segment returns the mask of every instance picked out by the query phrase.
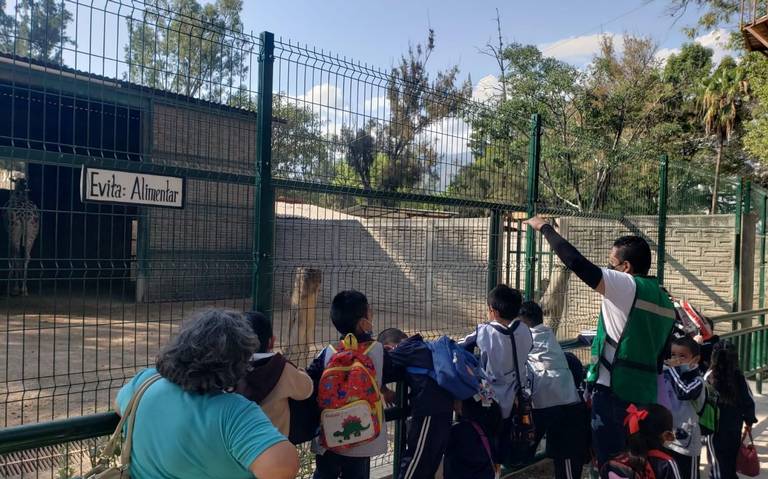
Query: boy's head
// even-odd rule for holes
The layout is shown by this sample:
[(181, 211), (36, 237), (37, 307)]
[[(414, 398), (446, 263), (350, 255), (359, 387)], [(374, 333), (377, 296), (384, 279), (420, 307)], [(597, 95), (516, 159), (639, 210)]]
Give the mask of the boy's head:
[(518, 315), (522, 301), (522, 297), (519, 291), (501, 283), (489, 292), (487, 299), (489, 319), (506, 323), (513, 321)]
[(642, 238), (638, 236), (625, 236), (616, 239), (609, 255), (609, 268), (618, 271), (627, 273), (633, 275), (644, 276), (648, 274), (651, 266), (651, 251), (647, 242)]
[(530, 301), (524, 301), (520, 308), (519, 315), (520, 319), (530, 328), (537, 326), (543, 323), (543, 312), (540, 306), (536, 302)]
[(333, 324), (339, 333), (343, 335), (350, 334), (371, 334), (373, 329), (372, 318), (372, 312), (369, 306), (366, 296), (361, 292), (353, 290), (339, 292), (333, 299), (331, 306), (331, 319)]
[(275, 340), (273, 333), (272, 325), (268, 318), (258, 311), (245, 312), (244, 315), (254, 333), (257, 335), (260, 344), (258, 352), (263, 353), (269, 352), (273, 349)]
[(382, 344), (386, 350), (390, 350), (395, 348), (399, 343), (408, 337), (404, 332), (396, 328), (387, 328), (380, 333), (377, 338), (378, 342), (382, 343)]
[(699, 363), (700, 359), (700, 346), (694, 339), (687, 335), (677, 338), (672, 341), (671, 350), (671, 358), (674, 364), (683, 365), (695, 365)]

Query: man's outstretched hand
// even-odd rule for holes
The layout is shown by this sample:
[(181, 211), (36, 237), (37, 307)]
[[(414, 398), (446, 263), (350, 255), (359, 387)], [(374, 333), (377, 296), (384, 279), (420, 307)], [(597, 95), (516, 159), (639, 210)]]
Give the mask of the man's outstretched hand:
[(532, 217), (522, 223), (529, 226), (531, 226), (535, 231), (539, 232), (544, 225), (548, 224), (545, 219), (538, 215), (533, 217)]

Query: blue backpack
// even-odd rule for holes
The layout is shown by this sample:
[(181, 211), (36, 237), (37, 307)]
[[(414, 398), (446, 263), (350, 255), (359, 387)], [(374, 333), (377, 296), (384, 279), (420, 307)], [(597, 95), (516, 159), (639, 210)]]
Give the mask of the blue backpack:
[(441, 387), (453, 395), (456, 400), (464, 400), (474, 397), (480, 390), (483, 373), (478, 360), (473, 354), (461, 347), (453, 340), (445, 335), (434, 341), (425, 342), (431, 353), (433, 364), (433, 370), (415, 367), (408, 367), (407, 371), (411, 373), (428, 375)]

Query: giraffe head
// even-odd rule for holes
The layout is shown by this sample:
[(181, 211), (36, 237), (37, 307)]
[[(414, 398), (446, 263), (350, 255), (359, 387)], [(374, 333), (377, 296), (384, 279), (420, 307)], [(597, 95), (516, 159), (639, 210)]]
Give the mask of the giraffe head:
[(10, 180), (13, 186), (13, 194), (17, 196), (27, 197), (28, 193), (30, 190), (26, 178), (11, 178)]

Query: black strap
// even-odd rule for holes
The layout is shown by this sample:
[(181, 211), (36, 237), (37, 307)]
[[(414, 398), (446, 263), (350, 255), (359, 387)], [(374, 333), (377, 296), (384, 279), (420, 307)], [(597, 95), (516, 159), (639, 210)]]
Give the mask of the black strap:
[(611, 346), (615, 349), (618, 349), (618, 343), (609, 336), (606, 331), (605, 336), (605, 342)]

